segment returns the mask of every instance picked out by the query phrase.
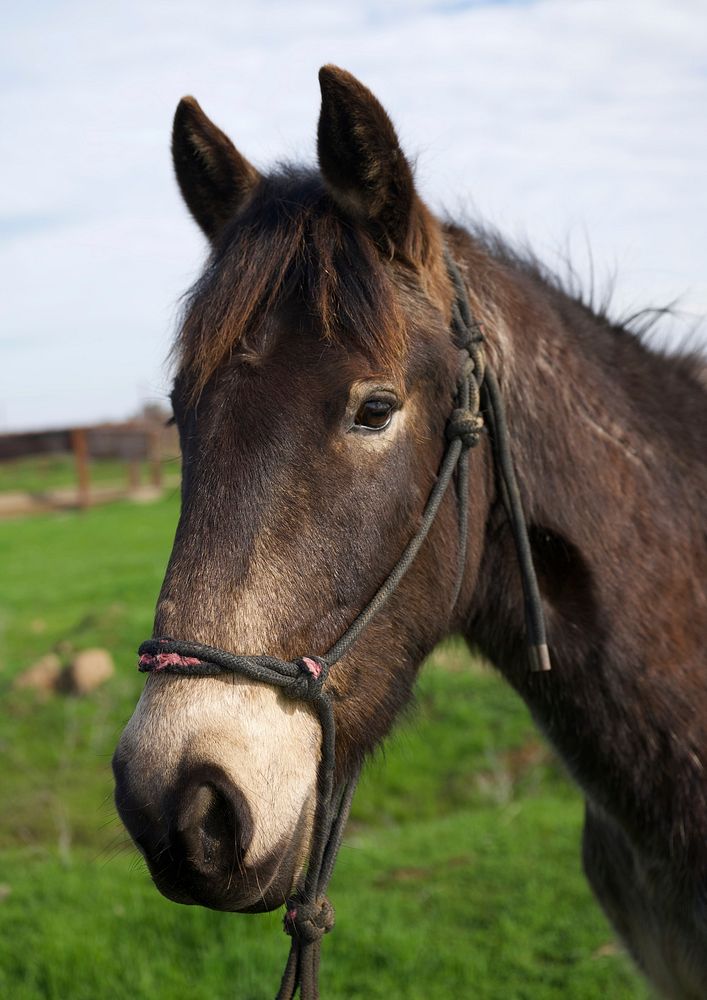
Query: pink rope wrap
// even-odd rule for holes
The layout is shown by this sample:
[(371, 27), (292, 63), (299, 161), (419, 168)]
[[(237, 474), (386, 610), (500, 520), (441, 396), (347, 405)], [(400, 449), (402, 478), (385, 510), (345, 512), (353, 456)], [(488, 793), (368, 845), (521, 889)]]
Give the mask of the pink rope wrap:
[(321, 664), (309, 657), (304, 656), (302, 661), (312, 675), (314, 677), (318, 679), (320, 677), (322, 670)]
[(148, 667), (153, 670), (159, 670), (173, 666), (187, 666), (198, 665), (201, 661), (197, 658), (182, 655), (175, 653), (161, 653), (157, 654), (144, 654), (139, 657), (139, 667)]

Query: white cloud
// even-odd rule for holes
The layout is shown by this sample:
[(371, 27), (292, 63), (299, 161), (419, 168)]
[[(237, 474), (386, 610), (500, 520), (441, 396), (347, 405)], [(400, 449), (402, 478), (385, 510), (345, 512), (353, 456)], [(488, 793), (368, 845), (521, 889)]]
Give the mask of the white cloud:
[(535, 3), (349, 3), (219, 2), (125, 3), (110, 6), (71, 0), (30, 16), (18, 7), (5, 17), (2, 58), (3, 168), (2, 200), (0, 370), (0, 427), (48, 426), (125, 415), (143, 398), (164, 393), (164, 366), (179, 296), (198, 271), (205, 247), (179, 200), (168, 155), (170, 120), (180, 95), (194, 92), (207, 111), (259, 166), (281, 158), (312, 158), (319, 97), (315, 71), (321, 63), (334, 61), (360, 76), (386, 104), (410, 153), (417, 156), (419, 185), (434, 207), (469, 207), (511, 235), (525, 235), (548, 261), (570, 241), (583, 269), (587, 236), (598, 266), (619, 271), (618, 307), (662, 302), (681, 295), (689, 313), (707, 312), (706, 182), (707, 8), (702, 2), (541, 0)]

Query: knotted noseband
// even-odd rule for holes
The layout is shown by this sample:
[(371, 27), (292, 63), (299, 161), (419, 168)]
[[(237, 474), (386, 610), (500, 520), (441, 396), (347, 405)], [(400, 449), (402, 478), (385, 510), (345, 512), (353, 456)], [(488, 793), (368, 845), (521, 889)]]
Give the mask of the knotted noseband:
[(447, 444), (436, 481), (429, 495), (418, 528), (381, 587), (328, 652), (321, 656), (307, 655), (290, 662), (266, 655), (240, 656), (203, 644), (165, 638), (151, 639), (139, 646), (139, 671), (170, 672), (195, 676), (214, 676), (228, 671), (281, 689), (286, 697), (311, 704), (320, 719), (322, 738), (311, 851), (305, 878), (286, 904), (284, 928), (293, 941), (276, 1000), (292, 1000), (299, 987), (302, 1000), (318, 1000), (318, 976), (321, 938), (334, 926), (334, 910), (326, 895), (359, 775), (359, 767), (345, 782), (335, 784), (335, 722), (331, 696), (324, 686), (330, 669), (349, 649), (390, 598), (414, 560), (430, 530), (453, 474), (458, 469), (458, 566), (452, 604), (454, 610), (462, 586), (468, 538), (469, 489), (468, 452), (480, 439), (486, 417), (503, 499), (512, 528), (522, 580), (531, 670), (550, 670), (543, 615), (522, 506), (509, 445), (505, 413), (497, 381), (485, 362), (482, 331), (472, 316), (464, 284), (456, 263), (447, 255), (447, 266), (455, 291), (451, 325), (457, 344), (466, 354), (458, 380), (456, 403), (446, 426)]

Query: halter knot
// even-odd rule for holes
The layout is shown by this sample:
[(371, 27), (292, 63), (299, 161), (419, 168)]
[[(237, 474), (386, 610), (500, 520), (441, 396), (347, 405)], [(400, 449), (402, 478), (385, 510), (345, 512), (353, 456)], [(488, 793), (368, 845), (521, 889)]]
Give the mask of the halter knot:
[(321, 695), (322, 687), (328, 672), (328, 664), (321, 657), (304, 656), (294, 662), (299, 669), (298, 675), (292, 679), (283, 690), (292, 699), (308, 701), (314, 701)]
[(328, 897), (324, 896), (311, 903), (307, 903), (296, 900), (287, 901), (287, 910), (284, 917), (284, 931), (292, 937), (304, 942), (310, 943), (318, 941), (335, 926), (335, 911)]
[(470, 380), (474, 374), (476, 367), (475, 361), (471, 356), (467, 354), (463, 362), (459, 373), (458, 382), (460, 389), (462, 385)]
[(484, 340), (483, 331), (479, 323), (468, 313), (464, 316), (458, 302), (452, 306), (452, 327), (457, 337), (459, 346), (473, 356), (477, 353)]
[(460, 409), (455, 409), (450, 416), (447, 426), (446, 433), (449, 440), (459, 439), (465, 449), (471, 448), (477, 445), (485, 423), (481, 415), (470, 410)]

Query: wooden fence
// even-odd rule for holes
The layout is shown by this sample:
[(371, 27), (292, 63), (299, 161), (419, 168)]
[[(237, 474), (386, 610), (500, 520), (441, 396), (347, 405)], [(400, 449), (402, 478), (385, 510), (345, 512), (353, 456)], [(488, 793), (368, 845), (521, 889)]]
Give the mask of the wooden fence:
[(91, 479), (91, 460), (116, 459), (124, 462), (126, 467), (126, 493), (134, 492), (139, 486), (141, 467), (144, 462), (148, 463), (150, 483), (157, 492), (163, 487), (163, 458), (179, 455), (178, 442), (174, 428), (147, 421), (134, 421), (126, 423), (20, 433), (0, 434), (0, 462), (35, 456), (73, 454), (76, 483), (76, 503), (81, 507), (87, 507), (92, 503), (94, 496)]

